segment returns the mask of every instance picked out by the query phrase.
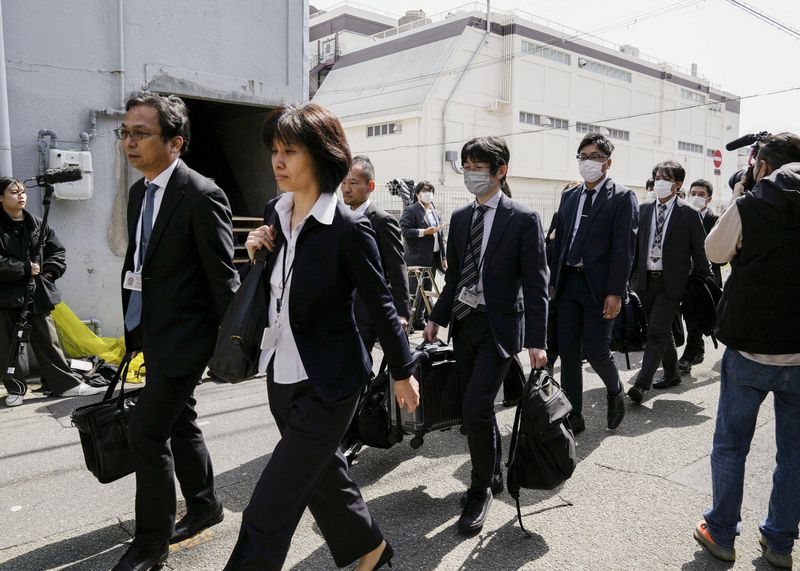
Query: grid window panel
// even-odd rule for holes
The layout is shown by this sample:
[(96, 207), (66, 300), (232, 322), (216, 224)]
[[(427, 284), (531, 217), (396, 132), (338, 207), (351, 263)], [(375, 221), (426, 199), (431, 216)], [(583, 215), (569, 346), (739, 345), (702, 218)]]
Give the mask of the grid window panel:
[(609, 129), (609, 137), (612, 138), (626, 141), (630, 141), (630, 135), (629, 131), (622, 130), (618, 129)]
[(596, 73), (618, 80), (628, 82), (632, 82), (632, 75), (630, 72), (594, 61), (587, 61), (586, 65), (583, 69)]
[(533, 125), (536, 124), (536, 118), (537, 116), (531, 113), (520, 111), (519, 118), (520, 122)]
[(705, 103), (706, 99), (705, 95), (683, 88), (681, 90), (681, 97), (685, 99), (699, 103)]
[(703, 145), (696, 144), (688, 142), (683, 141), (679, 141), (678, 146), (679, 150), (684, 151), (703, 154), (704, 150)]
[(538, 45), (529, 41), (523, 40), (522, 43), (522, 51), (526, 53), (565, 65), (571, 65), (571, 54), (567, 53), (544, 46)]
[(367, 137), (383, 136), (387, 135), (398, 134), (401, 132), (401, 124), (397, 123), (387, 123), (385, 124), (375, 125), (367, 127)]

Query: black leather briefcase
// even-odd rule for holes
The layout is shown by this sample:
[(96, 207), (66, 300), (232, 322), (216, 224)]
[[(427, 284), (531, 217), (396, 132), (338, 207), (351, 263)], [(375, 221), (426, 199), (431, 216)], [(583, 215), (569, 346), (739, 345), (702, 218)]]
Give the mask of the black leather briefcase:
[[(124, 385), (132, 355), (128, 353), (121, 363), (105, 394), (102, 401), (77, 408), (71, 414), (72, 423), (79, 431), (86, 466), (101, 483), (109, 483), (134, 472), (128, 441), (128, 423), (137, 398), (142, 389), (125, 393)], [(112, 398), (113, 393), (121, 377), (122, 386), (118, 398)]]

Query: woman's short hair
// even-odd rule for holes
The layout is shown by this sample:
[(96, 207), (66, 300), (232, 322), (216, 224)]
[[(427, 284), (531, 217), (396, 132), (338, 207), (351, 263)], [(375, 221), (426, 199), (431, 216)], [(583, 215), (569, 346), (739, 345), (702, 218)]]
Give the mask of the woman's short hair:
[(313, 102), (297, 105), (279, 106), (269, 113), (263, 126), (263, 142), (269, 150), (276, 140), (286, 145), (299, 144), (307, 149), (312, 160), (320, 192), (333, 193), (350, 170), (352, 159), (344, 131), (339, 121), (327, 108)]
[(421, 192), (428, 190), (435, 193), (435, 187), (430, 181), (426, 180), (422, 180), (417, 183), (414, 189), (414, 194), (417, 195)]
[(5, 191), (9, 188), (13, 186), (17, 186), (24, 189), (24, 184), (19, 180), (15, 178), (9, 177), (2, 177), (0, 180), (0, 196), (4, 195)]
[(660, 171), (661, 172), (669, 176), (674, 182), (685, 182), (685, 169), (681, 164), (673, 160), (668, 160), (657, 164), (653, 169), (652, 173), (654, 180)]

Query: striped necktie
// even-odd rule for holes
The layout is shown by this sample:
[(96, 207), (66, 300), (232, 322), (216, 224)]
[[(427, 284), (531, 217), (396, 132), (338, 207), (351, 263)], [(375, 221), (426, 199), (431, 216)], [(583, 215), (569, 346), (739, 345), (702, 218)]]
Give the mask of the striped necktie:
[[(159, 187), (155, 184), (151, 182), (146, 189), (146, 195), (141, 224), (140, 240), (138, 250), (138, 260), (135, 261), (135, 270), (141, 272), (149, 240), (152, 233), (155, 193)], [(141, 320), (142, 306), (142, 300), (141, 291), (131, 290), (124, 321), (125, 325), (127, 331), (131, 331), (140, 325)]]
[[(471, 228), (469, 238), (467, 245), (460, 279), (456, 290), (459, 294), (466, 287), (470, 287), (476, 285), (479, 280), (479, 265), (484, 226), (484, 216), (489, 207), (485, 205), (479, 205), (474, 210)], [(453, 308), (453, 312), (456, 319), (463, 319), (473, 308), (463, 302), (456, 300)]]
[[(665, 223), (667, 206), (664, 204), (658, 204), (658, 211), (656, 219), (656, 232), (653, 243), (653, 248), (661, 247), (663, 239), (663, 232)], [(652, 262), (657, 262), (662, 256), (651, 256)]]

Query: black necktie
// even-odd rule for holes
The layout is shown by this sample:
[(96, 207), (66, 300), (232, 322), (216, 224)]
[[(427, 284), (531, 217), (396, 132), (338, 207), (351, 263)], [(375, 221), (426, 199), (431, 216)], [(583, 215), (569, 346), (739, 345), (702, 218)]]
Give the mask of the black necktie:
[[(464, 264), (461, 271), (461, 276), (456, 289), (458, 295), (464, 288), (476, 285), (479, 280), (479, 262), (483, 237), (484, 223), (484, 215), (488, 207), (485, 205), (480, 205), (474, 209), (472, 224), (464, 258)], [(461, 319), (467, 315), (473, 308), (457, 299), (453, 308), (453, 312), (456, 319)]]
[(588, 229), (588, 217), (592, 207), (592, 199), (597, 189), (587, 189), (585, 191), (585, 197), (578, 229), (569, 252), (567, 259), (567, 264), (571, 266), (575, 266), (579, 264), (582, 258), (582, 247), (585, 236)]

